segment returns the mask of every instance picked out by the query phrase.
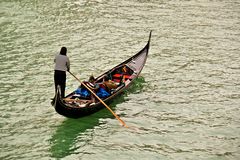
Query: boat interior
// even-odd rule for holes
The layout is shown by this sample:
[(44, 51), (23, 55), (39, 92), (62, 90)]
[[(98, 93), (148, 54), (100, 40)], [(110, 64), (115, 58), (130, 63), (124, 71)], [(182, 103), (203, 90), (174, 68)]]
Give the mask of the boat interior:
[(71, 106), (80, 107), (85, 107), (93, 105), (98, 102), (98, 100), (85, 86), (85, 85), (93, 91), (100, 98), (104, 100), (105, 99), (117, 92), (126, 85), (132, 80), (132, 76), (134, 72), (130, 67), (125, 64), (123, 64), (107, 72), (93, 81), (90, 80), (82, 82), (86, 85), (81, 84), (76, 90), (67, 96), (63, 99), (66, 104), (70, 104)]

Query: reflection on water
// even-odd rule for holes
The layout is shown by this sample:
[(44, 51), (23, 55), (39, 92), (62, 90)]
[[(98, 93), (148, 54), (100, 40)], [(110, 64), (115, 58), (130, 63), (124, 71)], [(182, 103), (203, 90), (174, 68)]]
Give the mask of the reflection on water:
[[(83, 146), (87, 144), (88, 140), (83, 136), (89, 129), (95, 129), (93, 128), (100, 125), (104, 123), (103, 122), (99, 122), (100, 119), (114, 117), (107, 109), (103, 109), (98, 112), (89, 116), (80, 118), (78, 119), (73, 119), (67, 118), (58, 128), (56, 132), (52, 137), (50, 140), (51, 147), (50, 150), (52, 154), (52, 157), (57, 158), (62, 158), (74, 153), (78, 148)], [(141, 92), (142, 89), (144, 85), (145, 81), (143, 77), (139, 77), (139, 78), (135, 80), (128, 90), (121, 95), (120, 95), (109, 104), (110, 107), (114, 110), (117, 105), (118, 104), (122, 103), (125, 101), (124, 97), (129, 93), (134, 93)], [(119, 115), (122, 116), (124, 115)]]
[[(85, 130), (92, 129), (96, 126), (100, 124), (99, 120), (100, 118), (109, 117), (111, 116), (109, 112), (106, 111), (108, 110), (102, 110), (90, 116), (77, 119), (71, 119), (69, 118), (64, 121), (58, 128), (56, 132), (52, 137), (50, 140), (52, 157), (58, 158), (62, 158), (73, 153), (79, 147), (74, 145), (76, 145), (76, 141), (81, 141), (81, 134), (84, 134)], [(85, 140), (83, 145), (84, 145), (88, 142), (86, 141)]]
[(145, 84), (146, 84), (145, 79), (145, 78), (141, 76), (136, 79), (135, 80), (133, 84), (129, 87), (125, 93), (137, 93), (141, 92)]

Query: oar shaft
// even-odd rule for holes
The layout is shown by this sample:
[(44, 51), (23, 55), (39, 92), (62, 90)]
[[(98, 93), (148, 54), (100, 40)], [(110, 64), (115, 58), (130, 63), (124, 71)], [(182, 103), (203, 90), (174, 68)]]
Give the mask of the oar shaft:
[(128, 127), (123, 120), (119, 119), (121, 118), (115, 114), (109, 106), (107, 106), (107, 104), (103, 101), (102, 100), (102, 99), (97, 96), (95, 92), (94, 94), (94, 91), (93, 91), (85, 84), (80, 81), (80, 79), (79, 79), (73, 74), (69, 71), (70, 74), (77, 80), (85, 87), (100, 101), (115, 117), (121, 122), (123, 126), (128, 128)]

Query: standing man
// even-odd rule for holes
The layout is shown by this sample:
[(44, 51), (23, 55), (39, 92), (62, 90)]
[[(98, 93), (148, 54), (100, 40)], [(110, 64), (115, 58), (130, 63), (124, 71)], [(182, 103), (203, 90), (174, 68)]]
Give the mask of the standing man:
[(66, 79), (66, 71), (70, 71), (70, 62), (68, 57), (67, 56), (67, 49), (66, 47), (62, 47), (59, 54), (57, 55), (56, 56), (54, 60), (55, 64), (54, 80), (55, 84), (55, 94), (57, 90), (57, 86), (60, 85), (61, 89), (61, 96), (64, 97), (65, 97), (65, 93)]

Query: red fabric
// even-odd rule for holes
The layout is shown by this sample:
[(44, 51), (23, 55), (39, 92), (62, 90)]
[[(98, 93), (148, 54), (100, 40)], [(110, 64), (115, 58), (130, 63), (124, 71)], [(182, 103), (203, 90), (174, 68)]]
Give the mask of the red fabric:
[(123, 76), (127, 79), (131, 78), (130, 77), (130, 75), (126, 75), (118, 74), (114, 74), (113, 77), (116, 78), (121, 78), (119, 77)]
[(100, 88), (102, 88), (106, 90), (106, 86), (103, 84), (99, 84)]

